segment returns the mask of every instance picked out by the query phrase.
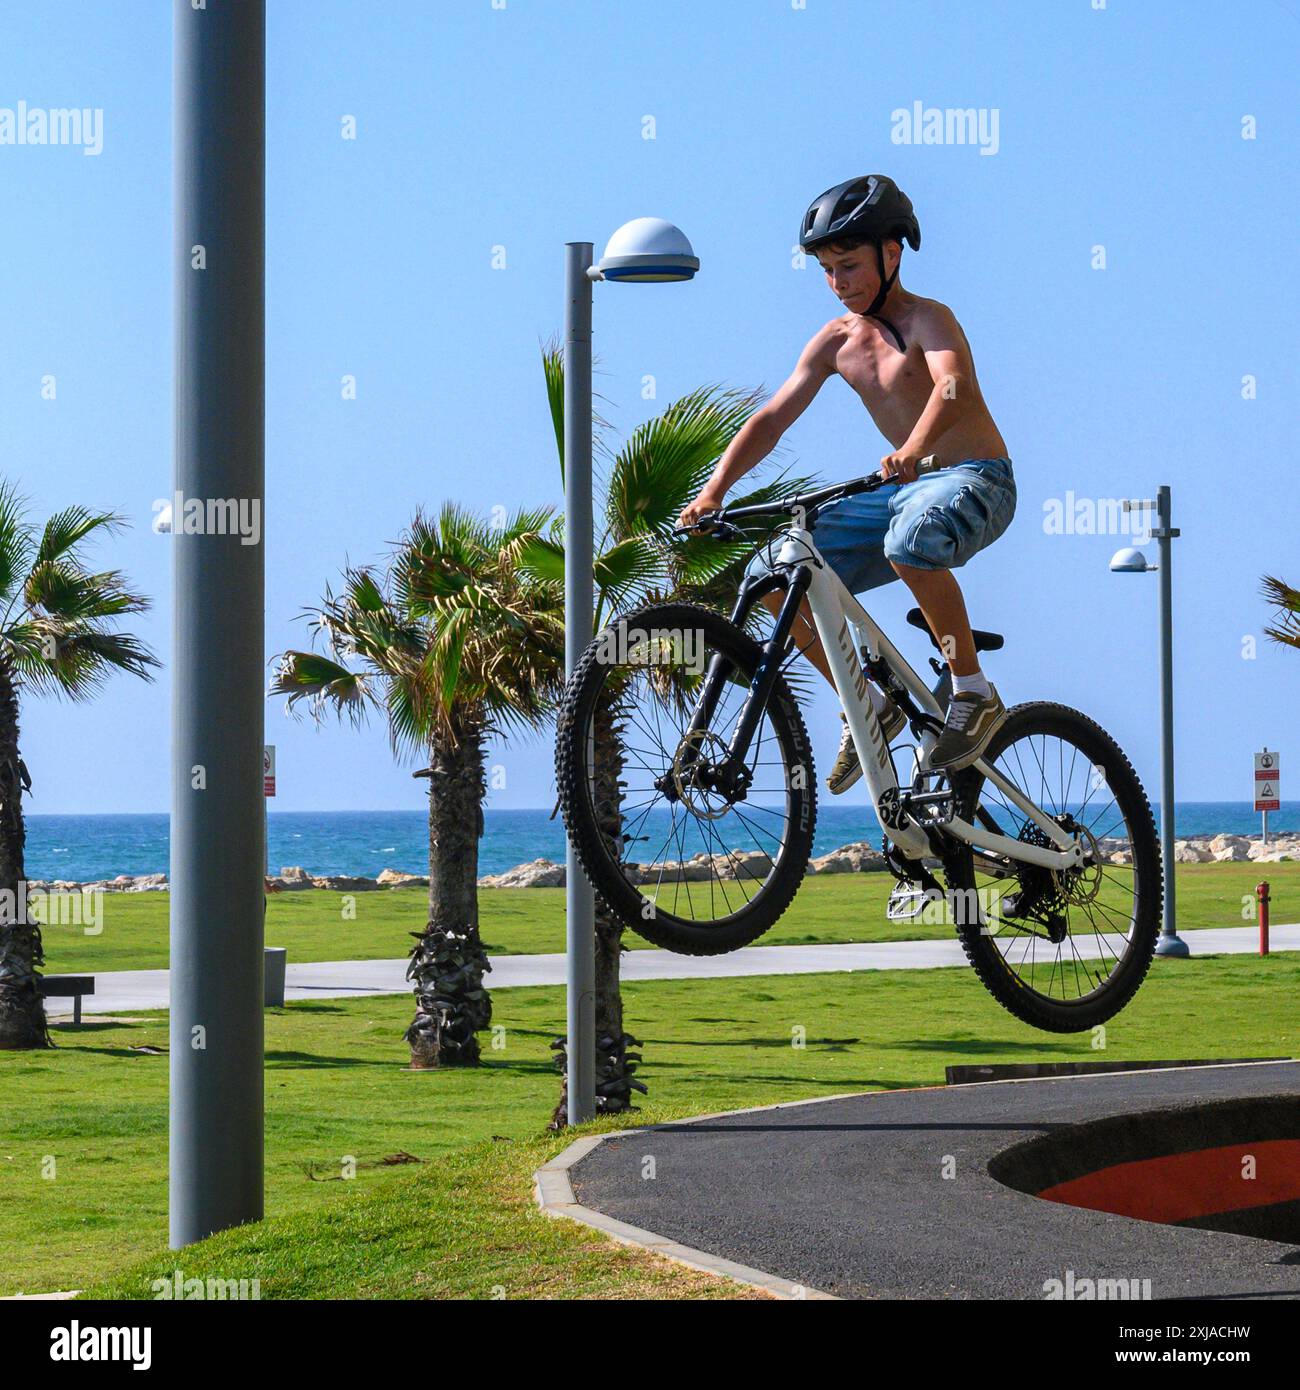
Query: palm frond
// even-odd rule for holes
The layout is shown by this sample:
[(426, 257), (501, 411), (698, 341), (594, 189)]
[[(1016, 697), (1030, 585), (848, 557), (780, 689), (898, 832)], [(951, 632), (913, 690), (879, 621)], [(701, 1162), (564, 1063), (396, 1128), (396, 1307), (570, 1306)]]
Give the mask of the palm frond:
[(606, 492), (605, 516), (612, 535), (618, 539), (646, 530), (666, 535), (684, 505), (697, 495), (735, 434), (758, 406), (758, 393), (704, 386), (672, 403), (663, 413), (637, 427), (616, 456)]
[(1275, 611), (1273, 623), (1264, 629), (1265, 635), (1278, 644), (1300, 648), (1300, 592), (1293, 588), (1277, 577), (1266, 576), (1261, 579), (1261, 591)]
[(330, 711), (356, 725), (364, 721), (366, 707), (371, 695), (365, 675), (316, 652), (289, 650), (282, 654), (268, 689), (270, 695), (286, 694), (286, 713), (299, 714), (298, 705), (304, 701), (311, 716), (317, 722)]
[(36, 560), (38, 564), (57, 560), (72, 551), (87, 535), (101, 529), (111, 534), (119, 533), (125, 525), (125, 518), (117, 514), (93, 512), (79, 505), (72, 505), (52, 515), (47, 521), (40, 540)]
[(361, 611), (375, 613), (382, 612), (386, 607), (386, 601), (372, 572), (367, 566), (346, 571), (346, 590), (348, 599)]
[[(708, 536), (693, 535), (672, 541), (670, 571), (674, 582), (698, 601), (723, 609), (729, 608), (747, 565), (756, 547), (767, 543), (773, 532), (789, 520), (782, 515), (774, 512), (771, 518), (751, 518), (745, 525), (746, 540), (734, 542), (720, 542)], [(815, 475), (792, 474), (783, 469), (777, 476), (728, 500), (730, 506), (761, 505), (814, 489), (823, 484)]]
[[(393, 753), (424, 752), (435, 732), (456, 739), (457, 731), (493, 719), (504, 725), (534, 727), (552, 711), (564, 678), (563, 587), (554, 578), (530, 574), (525, 563), (532, 548), (548, 548), (543, 532), (555, 526), (552, 507), (522, 507), (497, 526), (450, 501), (431, 515), (419, 511), (392, 550), (384, 571), (350, 569), (338, 595), (328, 586), (320, 609), (309, 613), (315, 634), (323, 638), (334, 661), (324, 672), (336, 692), (359, 678), (351, 667), (359, 660), (373, 702), (385, 710)], [(280, 679), (271, 692), (294, 696), (295, 682)]]
[(419, 624), (403, 616), (385, 601), (377, 605), (370, 602), (364, 609), (354, 598), (355, 593), (369, 594), (369, 583), (362, 570), (345, 570), (343, 594), (337, 597), (328, 585), (321, 608), (310, 615), (314, 632), (324, 637), (331, 653), (340, 660), (355, 656), (371, 662), (376, 668), (399, 672), (418, 660), (424, 646)]
[(395, 756), (401, 757), (421, 751), (428, 746), (431, 723), (422, 684), (418, 679), (391, 680), (386, 687), (385, 702), (389, 731), (390, 745)]
[(458, 680), (460, 679), (472, 616), (470, 610), (462, 607), (450, 611), (438, 626), (426, 662), (430, 674), (434, 679), (434, 687), (444, 707), (449, 707), (456, 701)]
[(29, 572), (24, 587), (24, 600), (30, 611), (68, 622), (101, 619), (146, 611), (151, 606), (147, 598), (128, 589), (121, 571), (87, 573), (64, 559), (37, 561)]
[(517, 558), (519, 567), (531, 577), (540, 581), (563, 582), (565, 573), (565, 551), (563, 542), (538, 535), (530, 538), (520, 545)]
[(32, 562), (35, 545), (32, 528), (26, 519), (27, 501), (10, 481), (0, 482), (0, 601), (7, 604), (21, 592), (20, 577), (26, 574)]
[(113, 673), (122, 672), (152, 681), (152, 669), (161, 665), (143, 644), (128, 634), (105, 632), (93, 627), (47, 629), (41, 636), (39, 661), (32, 661), (30, 647), (14, 665), (22, 670), (26, 682), (43, 692), (63, 695), (75, 701), (86, 700), (98, 692)]
[(565, 470), (564, 422), (564, 373), (563, 352), (557, 340), (552, 339), (542, 345), (542, 361), (548, 402), (562, 478)]
[[(562, 483), (565, 475), (564, 426), (564, 350), (557, 337), (552, 337), (542, 344), (542, 361), (550, 415), (554, 431)], [(594, 402), (607, 398), (593, 391), (592, 437), (594, 457), (599, 458), (609, 453), (606, 438), (613, 428), (609, 420), (600, 414)], [(593, 358), (593, 372), (597, 360)]]
[(597, 557), (594, 567), (597, 590), (597, 598), (593, 630), (599, 630), (606, 620), (606, 614), (616, 613), (651, 601), (651, 595), (663, 592), (668, 571), (667, 550), (653, 535), (631, 536)]
[(79, 700), (91, 697), (115, 671), (152, 679), (151, 670), (159, 664), (144, 644), (131, 635), (110, 631), (111, 620), (147, 610), (150, 600), (130, 589), (122, 571), (89, 572), (76, 554), (80, 543), (97, 530), (113, 535), (124, 527), (123, 517), (73, 505), (49, 517), (38, 540), (23, 514), (24, 503), (9, 483), (0, 484), (0, 598), (8, 599), (0, 623), (0, 642), (6, 658), (27, 688)]

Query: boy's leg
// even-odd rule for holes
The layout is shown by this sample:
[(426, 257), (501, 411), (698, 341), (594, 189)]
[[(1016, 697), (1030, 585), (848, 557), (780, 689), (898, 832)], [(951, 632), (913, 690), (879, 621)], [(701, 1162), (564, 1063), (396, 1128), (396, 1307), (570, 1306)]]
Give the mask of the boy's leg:
[[(884, 554), (884, 540), (892, 519), (890, 499), (898, 489), (894, 484), (874, 493), (855, 496), (823, 509), (813, 528), (815, 543), (823, 558), (852, 594), (894, 581), (896, 576)], [(813, 622), (807, 598), (802, 601), (791, 633), (797, 647), (832, 686), (829, 666)], [(782, 590), (762, 596), (761, 602), (776, 617), (786, 596)], [(760, 573), (767, 569), (762, 550), (750, 564), (750, 573)], [(872, 686), (873, 700), (879, 713), (884, 700)]]
[(980, 670), (964, 599), (957, 581), (951, 570), (927, 570), (892, 562), (895, 571), (914, 595), (932, 631), (937, 637), (954, 676), (974, 675)]
[[(954, 575), (949, 570), (924, 570), (891, 562), (895, 573), (903, 580), (914, 595), (932, 629), (938, 636), (954, 676), (973, 674), (980, 669), (964, 600)], [(832, 686), (830, 669), (812, 618), (810, 607), (806, 598), (801, 601), (792, 631), (796, 647)], [(786, 596), (781, 590), (764, 595), (760, 600), (776, 618)]]
[[(892, 486), (877, 493), (858, 495), (824, 510), (815, 523), (814, 534), (819, 553), (851, 592), (857, 593), (894, 581), (897, 577), (883, 554), (883, 541), (891, 521), (890, 498), (898, 487)], [(833, 687), (829, 664), (814, 625), (806, 597), (801, 603), (791, 633), (796, 647)], [(837, 754), (826, 783), (830, 791), (837, 795), (847, 790), (860, 778), (862, 770), (846, 720)], [(872, 683), (868, 685), (869, 696), (887, 741), (897, 738), (907, 722), (901, 710)], [(764, 596), (761, 601), (776, 616), (786, 596), (779, 591)], [(766, 565), (760, 553), (752, 569), (760, 572)]]
[(961, 589), (951, 572), (1000, 536), (1014, 515), (1016, 496), (1009, 460), (971, 460), (926, 476), (900, 489), (893, 502), (894, 514), (884, 548), (892, 567), (913, 592), (953, 674), (953, 689), (943, 730), (930, 755), (930, 766), (958, 770), (979, 757), (1006, 716), (1005, 705), (981, 673)]
[[(808, 601), (803, 598), (791, 631), (796, 647), (833, 687), (834, 683), (826, 657), (815, 627)], [(857, 782), (862, 774), (861, 764), (845, 717), (841, 711), (843, 726), (839, 750), (826, 781), (831, 794), (841, 794)], [(868, 684), (868, 692), (873, 708), (880, 719), (886, 742), (892, 742), (902, 731), (906, 720), (902, 711), (873, 684)], [(780, 591), (762, 596), (761, 601), (777, 617), (785, 595)]]

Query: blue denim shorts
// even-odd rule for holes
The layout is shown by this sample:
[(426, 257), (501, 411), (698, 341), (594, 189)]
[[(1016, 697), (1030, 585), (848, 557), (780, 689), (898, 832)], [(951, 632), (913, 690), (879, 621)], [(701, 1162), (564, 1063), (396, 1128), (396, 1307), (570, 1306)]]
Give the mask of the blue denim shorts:
[[(890, 562), (927, 570), (958, 568), (1002, 535), (1014, 515), (1017, 491), (1009, 458), (967, 460), (923, 476), (908, 484), (892, 484), (836, 502), (819, 512), (812, 531), (819, 551), (851, 593), (860, 593), (898, 578)], [(762, 573), (767, 567), (760, 551), (747, 573)]]

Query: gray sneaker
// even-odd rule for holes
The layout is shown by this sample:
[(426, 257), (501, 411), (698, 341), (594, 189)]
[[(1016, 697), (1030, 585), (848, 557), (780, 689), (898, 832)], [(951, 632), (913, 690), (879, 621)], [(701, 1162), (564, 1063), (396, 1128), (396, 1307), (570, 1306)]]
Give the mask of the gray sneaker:
[[(827, 786), (832, 794), (839, 795), (851, 787), (862, 776), (862, 770), (845, 714), (841, 710), (840, 717), (844, 725), (841, 742), (836, 762), (827, 778)], [(899, 736), (906, 724), (906, 716), (901, 708), (890, 701), (883, 713), (879, 716), (886, 744), (890, 744)]]
[(929, 766), (955, 771), (966, 767), (981, 756), (993, 736), (1005, 720), (1007, 711), (994, 686), (990, 685), (990, 696), (984, 697), (971, 693), (954, 694), (951, 698), (942, 732), (930, 755)]

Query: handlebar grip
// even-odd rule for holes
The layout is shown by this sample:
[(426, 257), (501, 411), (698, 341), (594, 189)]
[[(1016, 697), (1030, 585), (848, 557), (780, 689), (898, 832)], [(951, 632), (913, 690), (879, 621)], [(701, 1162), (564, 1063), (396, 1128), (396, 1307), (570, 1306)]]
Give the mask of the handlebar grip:
[(720, 513), (719, 509), (708, 512), (702, 513), (692, 525), (685, 527), (673, 527), (671, 534), (675, 537), (684, 538), (693, 534), (709, 535), (722, 529), (727, 523), (719, 521)]
[(939, 461), (937, 455), (932, 454), (921, 459), (918, 463), (916, 469), (916, 473), (918, 477), (922, 476), (929, 473), (940, 470), (943, 466)]

